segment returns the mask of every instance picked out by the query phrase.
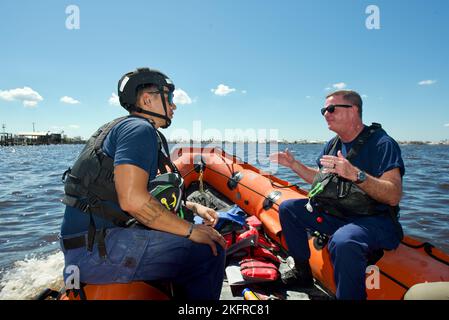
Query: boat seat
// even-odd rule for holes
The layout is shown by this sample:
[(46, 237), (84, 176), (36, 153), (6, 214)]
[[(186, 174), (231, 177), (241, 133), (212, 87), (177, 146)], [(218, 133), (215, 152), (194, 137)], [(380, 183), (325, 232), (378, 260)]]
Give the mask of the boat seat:
[(137, 281), (135, 282), (126, 283), (96, 284), (89, 284), (81, 283), (81, 290), (69, 290), (67, 295), (69, 300), (170, 300), (170, 288), (170, 283)]

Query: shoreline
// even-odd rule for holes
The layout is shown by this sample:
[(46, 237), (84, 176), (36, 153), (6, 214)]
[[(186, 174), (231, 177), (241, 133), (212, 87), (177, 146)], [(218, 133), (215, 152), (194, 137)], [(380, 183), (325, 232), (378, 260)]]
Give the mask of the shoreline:
[[(303, 145), (322, 145), (326, 143), (326, 141), (264, 141), (260, 142), (254, 141), (211, 141), (208, 140), (204, 141), (168, 141), (168, 144), (176, 144), (189, 145), (196, 146), (202, 144), (206, 145), (211, 144), (263, 144), (276, 143), (280, 144)], [(78, 142), (58, 143), (45, 143), (13, 144), (0, 144), (0, 148), (3, 147), (10, 147), (33, 146), (68, 145), (83, 145), (88, 141), (76, 141)], [(418, 145), (441, 146), (449, 146), (449, 140), (447, 141), (434, 142), (426, 141), (396, 141), (400, 145)]]

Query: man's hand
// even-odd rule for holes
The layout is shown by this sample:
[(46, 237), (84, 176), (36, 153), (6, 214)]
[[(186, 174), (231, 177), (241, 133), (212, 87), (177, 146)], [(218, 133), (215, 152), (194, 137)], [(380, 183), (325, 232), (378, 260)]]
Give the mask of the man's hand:
[(194, 212), (203, 219), (205, 224), (210, 226), (214, 228), (217, 223), (219, 218), (217, 212), (213, 209), (207, 207), (197, 203), (196, 202), (193, 206), (193, 212)]
[(194, 225), (192, 233), (189, 239), (197, 243), (205, 244), (209, 245), (214, 255), (217, 256), (217, 252), (216, 243), (220, 244), (225, 250), (226, 246), (226, 241), (220, 233), (210, 226), (201, 224)]
[(334, 173), (341, 177), (353, 182), (357, 181), (357, 174), (359, 170), (348, 161), (342, 154), (339, 149), (337, 156), (325, 155), (320, 159), (320, 163), (324, 168), (322, 173)]
[(296, 160), (292, 153), (286, 148), (284, 152), (280, 152), (276, 153), (270, 155), (270, 161), (277, 163), (281, 165), (289, 168), (292, 170), (306, 182), (308, 183), (312, 183), (316, 174), (318, 173), (318, 170), (304, 165), (300, 161)]
[(280, 152), (276, 153), (270, 155), (269, 159), (273, 162), (278, 163), (283, 166), (290, 168), (292, 168), (296, 160), (292, 153), (286, 148), (284, 152)]

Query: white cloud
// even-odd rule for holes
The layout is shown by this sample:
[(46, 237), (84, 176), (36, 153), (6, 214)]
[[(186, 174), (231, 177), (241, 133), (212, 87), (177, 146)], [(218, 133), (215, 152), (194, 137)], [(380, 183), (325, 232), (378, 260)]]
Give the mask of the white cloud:
[(346, 88), (347, 84), (343, 82), (341, 82), (331, 85), (334, 86), (332, 87), (338, 90), (342, 90), (342, 89)]
[(29, 87), (22, 88), (18, 88), (4, 91), (0, 90), (0, 99), (8, 101), (21, 101), (25, 107), (36, 107), (39, 101), (43, 101), (43, 97), (40, 94)]
[(65, 96), (61, 98), (60, 101), (61, 102), (68, 104), (79, 104), (81, 103), (77, 100), (73, 98), (68, 96)]
[(311, 96), (306, 96), (306, 99), (311, 99), (313, 97)]
[(448, 123), (444, 125), (445, 127), (449, 127), (449, 123)]
[(432, 85), (436, 83), (438, 81), (434, 80), (424, 80), (419, 82), (418, 81), (418, 85)]
[(77, 125), (71, 124), (73, 125), (69, 125), (69, 128), (74, 129), (79, 129), (80, 127), (81, 126)]
[(362, 94), (361, 97), (363, 98), (367, 98), (369, 97), (365, 94)]
[(117, 94), (113, 93), (112, 94), (108, 101), (110, 105), (115, 106), (120, 106), (119, 98)]
[(323, 90), (328, 91), (332, 89), (329, 87), (327, 87)]
[(23, 105), (26, 107), (32, 108), (36, 107), (38, 102), (36, 101), (31, 101), (25, 100), (24, 102), (23, 100)]
[(174, 103), (177, 104), (181, 105), (192, 104), (193, 101), (185, 91), (181, 89), (176, 89), (174, 92)]
[(246, 94), (247, 92), (247, 90), (242, 90), (241, 92), (242, 94)]
[(231, 88), (228, 86), (223, 84), (219, 84), (216, 89), (211, 89), (211, 93), (212, 91), (215, 95), (224, 96), (225, 96), (231, 93), (236, 91), (236, 89), (235, 88)]

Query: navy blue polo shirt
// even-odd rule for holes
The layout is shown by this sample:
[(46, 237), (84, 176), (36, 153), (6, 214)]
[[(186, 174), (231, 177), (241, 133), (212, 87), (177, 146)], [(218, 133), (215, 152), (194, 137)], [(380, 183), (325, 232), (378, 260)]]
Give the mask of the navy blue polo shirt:
[[(155, 129), (151, 123), (145, 119), (137, 116), (131, 116), (115, 126), (108, 134), (103, 144), (103, 150), (105, 154), (114, 159), (114, 166), (122, 164), (129, 164), (134, 165), (146, 171), (149, 175), (149, 180), (155, 179), (158, 168), (158, 149), (157, 134)], [(87, 231), (90, 222), (89, 215), (73, 207), (66, 206), (63, 222), (61, 228), (61, 235), (65, 236)], [(95, 224), (97, 229), (115, 227), (110, 221), (102, 219), (93, 215)], [(118, 204), (110, 204), (118, 207)]]

